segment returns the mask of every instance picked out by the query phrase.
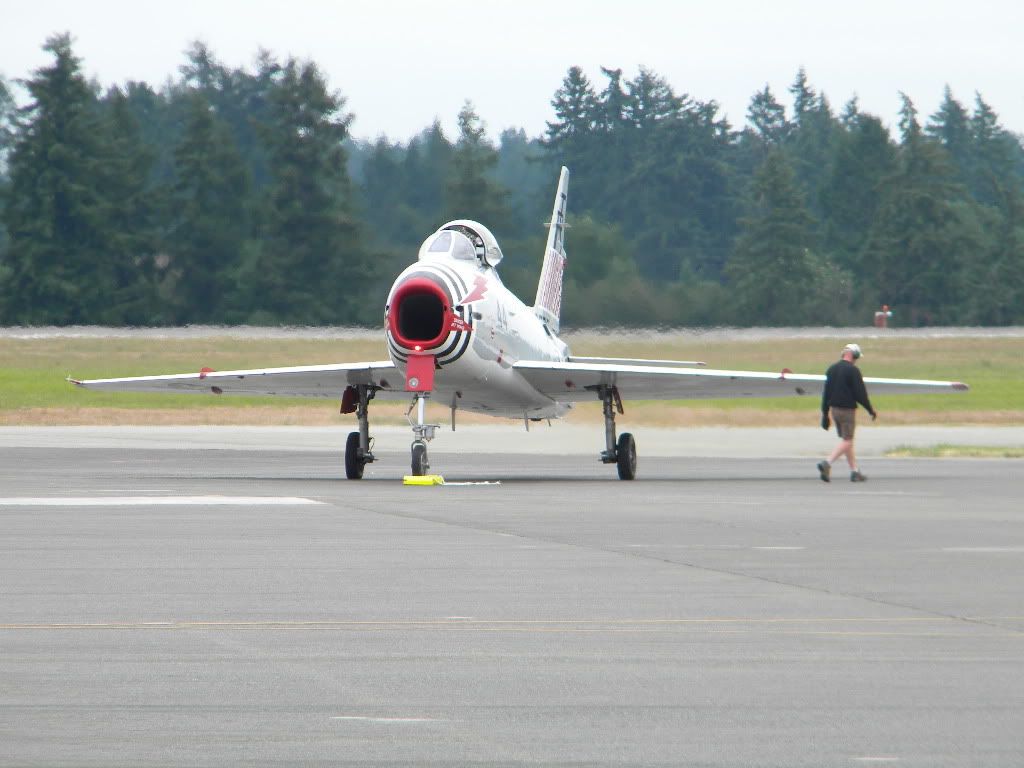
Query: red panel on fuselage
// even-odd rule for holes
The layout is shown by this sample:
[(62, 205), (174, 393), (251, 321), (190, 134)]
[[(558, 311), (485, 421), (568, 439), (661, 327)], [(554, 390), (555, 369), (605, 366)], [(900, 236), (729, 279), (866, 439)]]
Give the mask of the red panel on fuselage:
[(435, 355), (413, 353), (409, 356), (407, 364), (405, 390), (412, 392), (429, 392), (434, 389)]

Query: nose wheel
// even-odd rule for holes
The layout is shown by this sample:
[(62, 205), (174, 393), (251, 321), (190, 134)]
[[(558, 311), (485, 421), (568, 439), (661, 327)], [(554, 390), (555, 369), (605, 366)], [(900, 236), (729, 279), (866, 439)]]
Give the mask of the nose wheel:
[(425, 442), (417, 440), (412, 443), (411, 452), (411, 467), (412, 475), (417, 476), (422, 476), (426, 475), (429, 469), (429, 464), (427, 454), (427, 447)]
[(439, 425), (425, 424), (425, 405), (429, 393), (417, 393), (414, 397), (409, 413), (411, 414), (413, 409), (417, 411), (416, 421), (410, 420), (414, 436), (411, 448), (411, 475), (416, 476), (423, 476), (427, 474), (430, 467), (427, 454), (427, 443), (434, 438), (435, 432)]

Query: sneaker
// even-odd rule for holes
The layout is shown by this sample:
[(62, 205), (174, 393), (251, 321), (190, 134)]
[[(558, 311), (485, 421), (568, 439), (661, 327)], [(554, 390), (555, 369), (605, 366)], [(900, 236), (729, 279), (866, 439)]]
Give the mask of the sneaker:
[(819, 472), (821, 480), (825, 482), (830, 482), (830, 473), (831, 465), (826, 461), (822, 461), (817, 464), (817, 468)]
[(865, 482), (868, 478), (859, 471), (852, 471), (850, 477), (851, 482)]

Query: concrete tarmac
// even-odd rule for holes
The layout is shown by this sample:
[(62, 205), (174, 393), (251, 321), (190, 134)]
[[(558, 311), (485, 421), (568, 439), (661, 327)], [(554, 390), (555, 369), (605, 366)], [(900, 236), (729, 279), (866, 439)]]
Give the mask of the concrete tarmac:
[(415, 765), (1020, 766), (1024, 761), (1024, 477), (1019, 460), (868, 460), (866, 484), (818, 481), (810, 446), (781, 450), (778, 434), (753, 458), (748, 431), (719, 430), (711, 457), (643, 451), (663, 438), (639, 430), (640, 478), (624, 483), (596, 460), (600, 431), (553, 451), (557, 427), (536, 436), (540, 448), (522, 453), (512, 433), (480, 431), (468, 450), (443, 435), (432, 446), (433, 467), (453, 484), (431, 488), (404, 487), (408, 435), (380, 433), (378, 460), (362, 482), (344, 481), (337, 438), (316, 431), (0, 430), (0, 765), (148, 766), (301, 765)]

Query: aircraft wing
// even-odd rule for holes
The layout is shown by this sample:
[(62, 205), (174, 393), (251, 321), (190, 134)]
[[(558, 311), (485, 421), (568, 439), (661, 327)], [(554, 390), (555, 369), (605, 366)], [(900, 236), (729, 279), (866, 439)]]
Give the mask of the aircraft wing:
[(213, 371), (208, 368), (196, 373), (88, 380), (68, 379), (78, 386), (89, 389), (112, 391), (233, 394), (325, 398), (339, 398), (349, 385), (372, 384), (378, 388), (377, 396), (407, 398), (408, 394), (404, 391), (404, 379), (390, 361), (365, 362), (229, 371)]
[[(595, 400), (600, 386), (616, 386), (623, 400), (715, 399), (802, 396), (821, 397), (825, 375), (795, 374), (787, 370), (778, 372), (736, 371), (673, 367), (662, 365), (601, 364), (537, 361), (519, 361), (512, 366), (528, 383), (556, 402), (577, 402)], [(864, 378), (870, 396), (885, 394), (911, 394), (967, 391), (967, 385), (957, 382), (878, 378)]]

